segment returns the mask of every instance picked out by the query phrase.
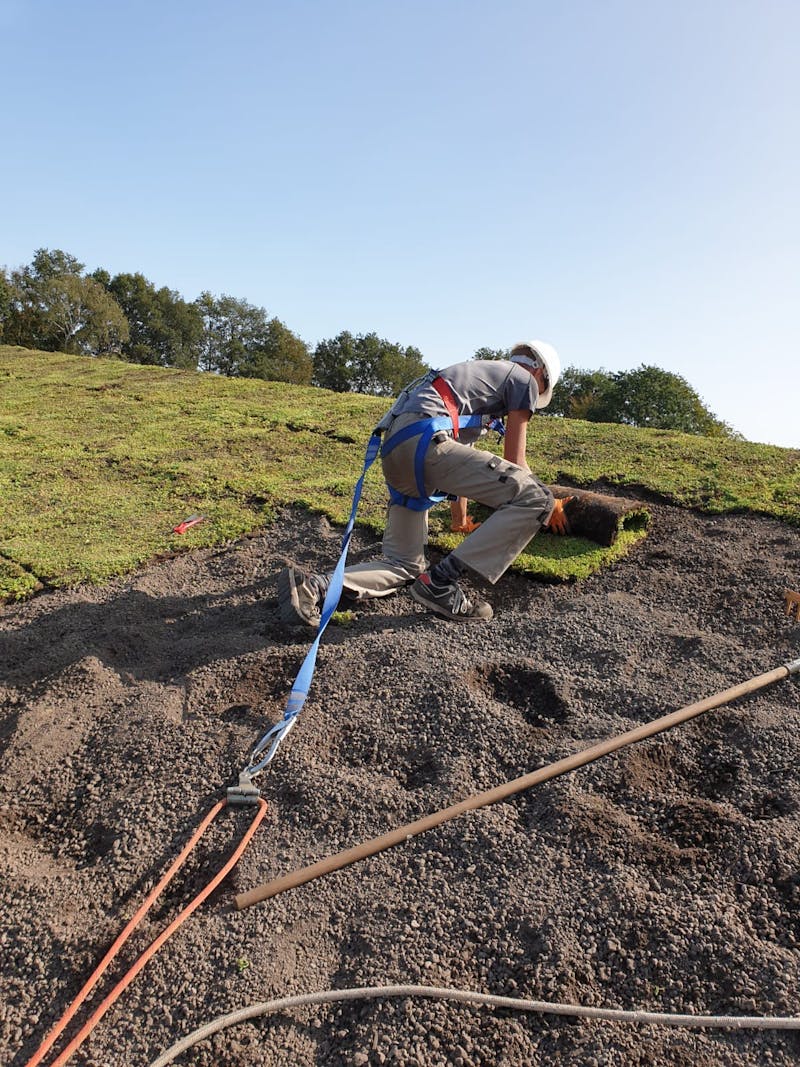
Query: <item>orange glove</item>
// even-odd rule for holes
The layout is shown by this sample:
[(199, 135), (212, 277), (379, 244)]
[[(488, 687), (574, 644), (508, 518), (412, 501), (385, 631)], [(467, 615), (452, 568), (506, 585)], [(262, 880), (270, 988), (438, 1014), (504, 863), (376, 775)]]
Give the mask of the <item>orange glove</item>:
[(471, 533), (478, 528), (481, 524), (480, 522), (476, 522), (468, 515), (464, 524), (460, 525), (451, 524), (451, 532), (460, 532), (466, 534)]
[(573, 497), (556, 498), (554, 508), (546, 527), (549, 532), (559, 535), (564, 535), (570, 533), (570, 525), (564, 510), (565, 505), (574, 499)]

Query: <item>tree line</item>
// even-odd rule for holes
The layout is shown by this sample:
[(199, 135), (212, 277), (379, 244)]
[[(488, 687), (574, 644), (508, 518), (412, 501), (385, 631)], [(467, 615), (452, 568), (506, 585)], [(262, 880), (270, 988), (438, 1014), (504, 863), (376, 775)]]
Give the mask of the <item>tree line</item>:
[[(192, 302), (167, 287), (158, 288), (141, 273), (111, 274), (102, 268), (89, 273), (75, 257), (61, 250), (38, 249), (29, 264), (15, 269), (0, 268), (0, 343), (91, 356), (115, 357), (134, 363), (208, 371), (232, 377), (256, 378), (391, 397), (397, 395), (404, 385), (430, 369), (417, 347), (395, 344), (372, 333), (354, 335), (347, 330), (319, 342), (313, 350), (278, 318), (244, 299), (204, 292)], [(679, 376), (645, 364), (635, 371), (611, 373), (567, 367), (547, 412), (551, 415), (676, 430), (710, 436), (733, 436), (732, 429), (709, 412), (687, 381)], [(508, 358), (509, 350), (478, 348), (472, 359)]]

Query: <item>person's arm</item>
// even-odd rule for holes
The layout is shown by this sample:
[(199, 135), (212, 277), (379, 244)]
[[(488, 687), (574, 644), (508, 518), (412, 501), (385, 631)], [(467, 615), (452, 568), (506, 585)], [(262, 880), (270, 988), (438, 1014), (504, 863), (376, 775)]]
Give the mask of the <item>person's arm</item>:
[(507, 461), (529, 470), (526, 459), (527, 427), (533, 412), (526, 410), (513, 410), (508, 415), (504, 439), (504, 457)]
[(475, 522), (467, 513), (467, 500), (463, 497), (459, 497), (450, 502), (451, 520), (451, 532), (471, 533), (480, 526), (480, 522)]
[(467, 502), (465, 497), (459, 497), (450, 502), (451, 522), (451, 529), (455, 530), (465, 525), (467, 517)]

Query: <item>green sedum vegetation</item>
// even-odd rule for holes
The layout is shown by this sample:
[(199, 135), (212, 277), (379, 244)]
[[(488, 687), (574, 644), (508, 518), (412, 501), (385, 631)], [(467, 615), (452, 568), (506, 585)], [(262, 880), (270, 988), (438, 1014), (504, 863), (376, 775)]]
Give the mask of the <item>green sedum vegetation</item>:
[[(270, 525), (281, 507), (297, 505), (326, 514), (336, 524), (346, 521), (368, 434), (387, 404), (385, 399), (274, 382), (223, 377), (0, 345), (0, 599), (22, 599), (44, 586), (102, 581), (171, 552), (223, 543)], [(725, 438), (704, 438), (671, 432), (536, 416), (529, 430), (529, 458), (534, 471), (546, 482), (643, 487), (675, 503), (714, 512), (748, 509), (798, 524), (800, 512), (800, 452)], [(578, 538), (539, 536), (517, 563), (518, 568), (544, 579), (581, 578), (623, 553), (646, 532), (641, 527), (624, 531), (614, 548), (606, 549)], [(358, 521), (381, 532), (386, 496), (378, 464), (367, 479)], [(432, 514), (432, 542), (446, 548), (456, 541), (447, 531), (446, 504)], [(195, 512), (207, 520), (178, 536), (172, 528)]]

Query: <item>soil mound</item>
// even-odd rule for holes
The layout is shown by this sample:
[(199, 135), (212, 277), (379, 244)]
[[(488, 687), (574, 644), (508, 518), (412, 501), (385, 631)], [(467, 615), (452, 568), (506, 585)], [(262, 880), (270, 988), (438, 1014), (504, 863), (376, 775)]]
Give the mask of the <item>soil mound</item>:
[[(625, 560), (577, 586), (542, 585), (511, 573), (486, 594), (497, 610), (493, 622), (462, 627), (428, 616), (405, 594), (357, 607), (350, 624), (328, 627), (302, 718), (260, 783), (271, 807), (265, 823), (233, 876), (161, 951), (97, 1028), (74, 1062), (109, 1067), (148, 1063), (180, 1037), (219, 1014), (274, 997), (334, 987), (415, 983), (628, 1009), (720, 1014), (795, 1014), (800, 983), (800, 688), (792, 679), (503, 804), (471, 814), (361, 864), (242, 912), (230, 908), (233, 895), (799, 657), (800, 625), (784, 613), (783, 589), (800, 587), (800, 535), (791, 527), (753, 516), (710, 517), (650, 503), (651, 533)], [(3, 1062), (22, 1067), (197, 823), (247, 762), (253, 745), (282, 710), (309, 643), (277, 622), (274, 579), (285, 558), (325, 570), (337, 557), (340, 533), (316, 517), (289, 512), (261, 538), (168, 560), (106, 587), (49, 592), (0, 612), (0, 940), (3, 964), (0, 1039)], [(179, 1060), (199, 1067), (304, 1064), (478, 1065), (569, 1064), (796, 1064), (800, 1040), (794, 1033), (671, 1030), (486, 1011), (438, 1001), (378, 1001), (282, 1013), (220, 1033)], [(238, 810), (219, 820), (102, 986), (102, 994), (227, 856), (250, 816)], [(375, 548), (357, 533), (354, 554)]]

